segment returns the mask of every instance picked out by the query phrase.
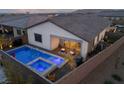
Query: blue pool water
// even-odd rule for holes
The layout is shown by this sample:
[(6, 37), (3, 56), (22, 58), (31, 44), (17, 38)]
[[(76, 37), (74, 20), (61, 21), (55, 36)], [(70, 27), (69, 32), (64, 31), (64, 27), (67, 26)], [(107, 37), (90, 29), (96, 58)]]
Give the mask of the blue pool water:
[(25, 64), (26, 64), (34, 60), (35, 59), (40, 57), (50, 61), (55, 64), (56, 64), (58, 68), (59, 67), (64, 63), (64, 59), (50, 54), (37, 50), (33, 48), (26, 46), (24, 46), (13, 50), (11, 50), (8, 52), (7, 53), (14, 57), (21, 62)]
[(39, 60), (29, 65), (31, 67), (37, 71), (37, 72), (41, 73), (45, 71), (53, 65), (49, 63), (46, 63), (46, 62), (42, 60)]

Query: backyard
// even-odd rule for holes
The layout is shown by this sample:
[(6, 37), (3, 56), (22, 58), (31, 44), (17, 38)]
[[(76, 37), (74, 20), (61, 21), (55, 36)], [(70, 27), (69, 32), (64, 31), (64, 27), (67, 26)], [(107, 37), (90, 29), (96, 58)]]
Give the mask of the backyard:
[[(85, 79), (81, 81), (81, 83), (90, 83), (91, 80), (91, 83), (93, 82), (93, 83), (97, 83), (98, 82), (98, 83), (117, 83), (116, 81), (120, 82), (123, 81), (122, 77), (120, 77), (121, 74), (118, 74), (118, 73), (121, 73), (121, 71), (118, 71), (118, 70), (120, 66), (117, 65), (120, 64), (121, 56), (120, 55), (118, 55), (115, 57), (114, 58), (110, 58), (110, 60), (109, 63), (106, 63), (106, 62), (104, 64), (101, 65), (105, 67), (103, 67), (106, 70), (107, 67), (108, 67), (108, 69), (107, 69), (108, 71), (105, 71), (105, 74), (107, 74), (108, 77), (108, 74), (107, 73), (109, 73), (110, 74), (111, 73), (111, 75), (107, 79), (105, 79), (106, 77), (105, 77), (106, 75), (104, 77), (103, 76), (101, 76), (101, 74), (100, 74), (101, 72), (100, 71), (101, 71), (101, 69), (100, 70), (98, 70), (98, 72), (96, 72), (95, 70), (93, 72), (95, 71), (96, 72), (94, 75), (94, 77), (91, 79), (89, 78), (90, 76), (88, 76), (88, 78), (86, 78), (86, 80)], [(65, 58), (64, 58), (69, 60), (68, 63), (60, 69), (57, 69), (51, 73), (47, 75), (46, 78), (50, 80), (53, 81), (53, 82), (61, 78), (61, 77), (63, 77), (65, 74), (69, 73), (71, 71), (74, 69), (78, 66), (83, 63), (82, 61), (80, 62), (80, 60), (79, 60), (80, 58), (78, 60), (75, 60), (75, 56), (73, 55), (73, 56), (72, 55), (66, 55), (62, 53), (60, 54), (60, 52), (58, 52), (58, 50), (55, 51), (48, 51), (49, 52), (53, 53), (53, 54), (56, 54), (59, 55)], [(106, 39), (98, 44), (98, 46), (96, 47), (96, 49), (93, 51), (93, 54), (90, 57), (88, 57), (88, 60), (89, 58), (97, 54), (98, 52), (102, 51), (104, 49), (115, 42), (116, 40), (120, 39), (124, 34), (123, 32), (118, 31), (113, 33), (113, 32), (107, 33), (106, 37), (107, 36), (107, 39)], [(0, 75), (1, 77), (0, 77), (0, 83), (4, 83), (4, 82), (7, 83), (7, 80), (3, 70), (3, 67), (0, 67), (0, 70), (1, 72), (0, 73), (1, 75)], [(113, 72), (112, 74), (110, 71), (111, 71), (111, 70), (109, 70), (109, 68), (112, 68), (112, 71), (115, 71), (116, 73)], [(120, 52), (118, 52), (118, 54), (122, 54), (120, 52), (123, 52), (124, 53), (124, 51), (120, 51)], [(1, 42), (3, 42), (4, 43), (3, 39), (4, 40), (3, 38), (1, 38)], [(61, 50), (63, 52), (62, 49), (64, 49), (64, 48), (60, 48), (59, 51)], [(124, 66), (124, 62), (121, 63), (122, 66)], [(111, 65), (114, 67), (115, 70), (113, 70), (113, 68), (111, 67)], [(101, 76), (99, 79), (97, 78), (97, 76)], [(115, 80), (114, 82), (111, 79), (108, 79), (111, 78)], [(74, 64), (78, 62), (79, 63), (79, 65), (78, 64)], [(90, 74), (92, 78), (92, 73)], [(103, 81), (99, 81), (100, 80), (102, 79)], [(113, 62), (113, 61), (116, 61), (116, 62)], [(2, 43), (1, 45), (3, 45)], [(122, 50), (124, 50), (121, 48)], [(89, 79), (89, 80), (87, 80), (87, 79)], [(93, 79), (95, 79), (94, 81)], [(107, 66), (110, 66), (110, 67)], [(104, 78), (104, 81), (103, 78)], [(70, 47), (70, 45), (69, 46)], [(107, 61), (108, 62), (108, 60)], [(111, 63), (113, 63), (111, 64)], [(124, 71), (122, 70), (122, 71)], [(122, 73), (124, 73), (122, 72)], [(96, 74), (96, 73), (98, 73)], [(102, 75), (104, 75), (102, 74)], [(3, 78), (3, 77), (5, 77)], [(11, 45), (11, 44), (10, 44)], [(34, 46), (35, 47), (35, 46)], [(65, 48), (66, 49), (66, 48)], [(42, 50), (42, 49), (41, 49)], [(44, 49), (43, 49), (44, 50)], [(47, 51), (47, 50), (46, 50)], [(69, 51), (70, 51), (70, 50)], [(59, 54), (58, 54), (59, 53)], [(114, 55), (114, 54), (113, 54)], [(115, 59), (114, 58), (115, 58)], [(114, 60), (113, 59), (114, 59)], [(79, 61), (79, 62), (78, 61)], [(119, 62), (118, 61), (119, 61)], [(106, 63), (106, 64), (105, 64)], [(114, 66), (113, 66), (114, 65)], [(124, 67), (123, 67), (124, 68)], [(118, 72), (117, 71), (118, 71)], [(92, 80), (93, 80), (93, 81)], [(98, 81), (97, 80), (98, 80)], [(87, 82), (88, 81), (88, 82)]]

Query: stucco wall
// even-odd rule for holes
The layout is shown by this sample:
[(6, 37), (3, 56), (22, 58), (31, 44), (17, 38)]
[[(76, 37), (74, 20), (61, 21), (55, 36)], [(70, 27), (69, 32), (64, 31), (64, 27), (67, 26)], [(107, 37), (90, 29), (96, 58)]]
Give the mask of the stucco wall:
[(96, 36), (92, 41), (88, 43), (89, 47), (88, 45), (88, 53), (89, 53), (94, 50), (94, 49), (101, 40), (104, 39), (105, 35), (105, 34), (108, 30), (109, 28), (108, 27), (106, 28), (102, 31), (100, 31), (102, 32), (97, 35)]
[(19, 35), (17, 34), (17, 30), (18, 28), (13, 27), (14, 38), (15, 37), (17, 37), (25, 34), (23, 34), (23, 29), (19, 29), (21, 30), (21, 35)]
[[(52, 34), (54, 36), (63, 37), (79, 41), (81, 41), (82, 45), (82, 49), (81, 53), (83, 57), (85, 57), (87, 53), (87, 50), (88, 46), (87, 42), (70, 33), (59, 27), (52, 23), (48, 22), (41, 24), (28, 29), (27, 33), (28, 31), (28, 38), (29, 44), (30, 44), (40, 47), (50, 50), (54, 49), (53, 48), (53, 45), (51, 48), (51, 38)], [(34, 37), (34, 33), (37, 33), (42, 35), (42, 43), (38, 42), (36, 42)]]
[(94, 40), (94, 45), (95, 47), (98, 43), (98, 36), (96, 36)]
[(53, 50), (57, 48), (59, 46), (60, 40), (58, 37), (51, 36), (51, 49)]
[(19, 36), (17, 35), (17, 31), (16, 28), (13, 28), (14, 37), (15, 37)]
[(106, 31), (107, 33), (107, 29), (105, 29), (95, 37), (94, 42), (94, 46), (96, 46), (105, 36)]
[(88, 50), (88, 43), (87, 42), (83, 43), (85, 42), (81, 43), (81, 54), (83, 58), (84, 62), (87, 56)]
[(104, 37), (107, 30), (105, 28), (99, 35), (99, 41), (101, 41)]

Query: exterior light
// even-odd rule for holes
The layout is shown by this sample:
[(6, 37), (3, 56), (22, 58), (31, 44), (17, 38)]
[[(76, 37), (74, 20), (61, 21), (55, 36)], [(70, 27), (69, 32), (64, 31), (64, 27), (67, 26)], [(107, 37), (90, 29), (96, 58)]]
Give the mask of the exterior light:
[(6, 28), (5, 31), (6, 32), (8, 33), (8, 30)]
[(2, 45), (1, 44), (0, 49), (3, 49)]
[(70, 54), (72, 55), (76, 54), (72, 51), (70, 51)]
[(12, 45), (9, 45), (10, 48), (12, 48)]

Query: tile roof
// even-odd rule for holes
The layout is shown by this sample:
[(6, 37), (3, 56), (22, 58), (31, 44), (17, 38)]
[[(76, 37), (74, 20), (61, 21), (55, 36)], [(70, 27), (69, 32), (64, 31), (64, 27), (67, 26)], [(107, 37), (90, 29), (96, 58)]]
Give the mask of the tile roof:
[(76, 35), (81, 38), (87, 41), (89, 41), (93, 40), (96, 35), (97, 35), (107, 27), (108, 27), (110, 22), (108, 22), (110, 21), (102, 17), (98, 16), (95, 14), (88, 14), (84, 15), (80, 14), (65, 14), (67, 15), (62, 15), (54, 18), (50, 20), (53, 23), (61, 27), (69, 32), (70, 32), (75, 35)]
[[(70, 13), (61, 14), (50, 19), (49, 18), (47, 14), (46, 15), (38, 14), (26, 14), (18, 15), (20, 14), (13, 16), (8, 16), (1, 18), (0, 19), (0, 24), (11, 26), (23, 28), (29, 28), (38, 24), (42, 23), (46, 21), (49, 21), (61, 27), (71, 33), (87, 41), (89, 41), (93, 40), (96, 35), (97, 35), (109, 25), (109, 20), (106, 19), (97, 15), (101, 10), (94, 10), (94, 13), (93, 10), (91, 14), (91, 10), (86, 10), (80, 11), (82, 10), (78, 11), (77, 10), (77, 14), (76, 12)], [(84, 11), (86, 12), (83, 12)]]
[(110, 17), (124, 17), (124, 10), (119, 9), (121, 10), (119, 10), (115, 9), (117, 10), (104, 11), (100, 11), (102, 12), (98, 13), (99, 16)]
[(23, 28), (28, 28), (35, 25), (43, 22), (47, 20), (48, 18), (49, 17), (45, 15), (35, 14), (27, 14), (29, 15), (24, 14), (22, 15), (18, 14), (16, 15), (12, 15), (6, 16), (2, 18), (0, 18), (0, 24), (5, 25), (16, 27)]

